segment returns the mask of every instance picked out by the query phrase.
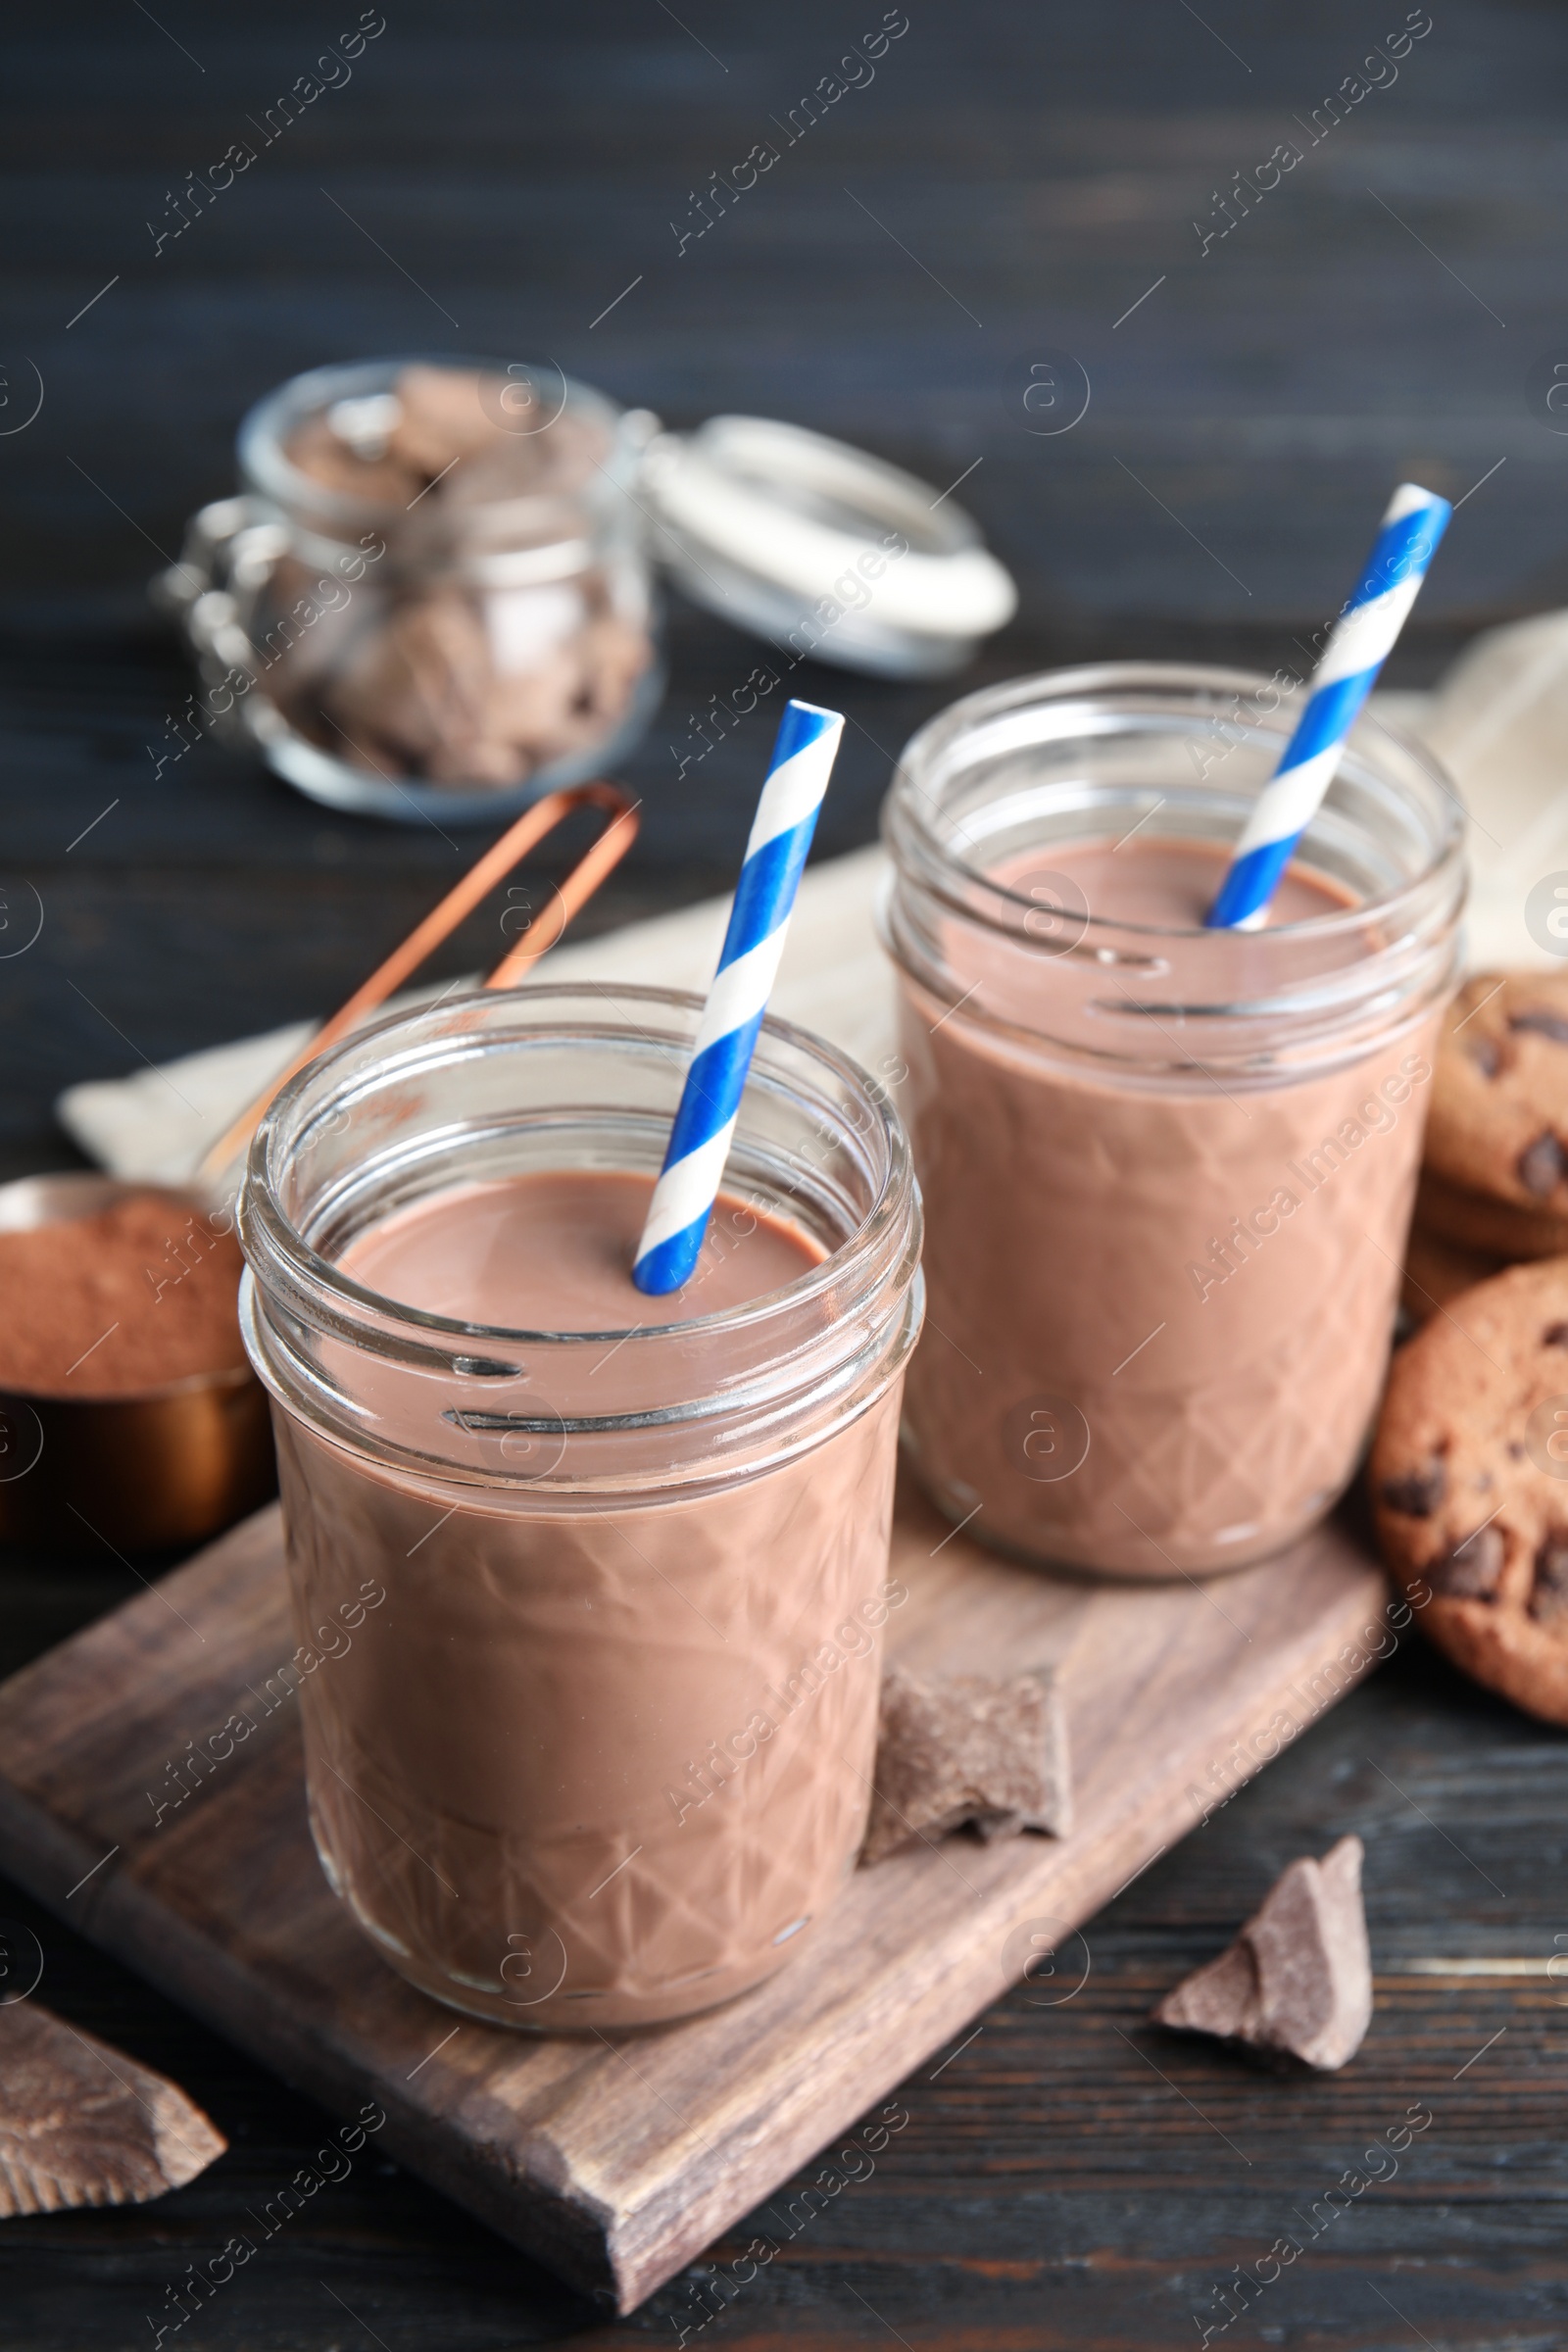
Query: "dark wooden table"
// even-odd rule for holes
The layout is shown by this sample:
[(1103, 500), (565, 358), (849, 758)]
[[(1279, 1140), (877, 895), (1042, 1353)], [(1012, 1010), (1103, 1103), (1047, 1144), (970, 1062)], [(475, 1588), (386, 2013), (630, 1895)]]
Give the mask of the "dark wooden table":
[[(726, 408), (797, 418), (903, 461), (970, 506), (1021, 582), (1022, 613), (963, 683), (1071, 660), (1154, 655), (1273, 665), (1336, 608), (1390, 484), (1408, 471), (1465, 503), (1391, 678), (1425, 683), (1477, 627), (1568, 601), (1567, 456), (1542, 388), (1566, 360), (1568, 21), (1551, 6), (1443, 0), (1396, 69), (1360, 63), (1408, 14), (1322, 0), (1312, 8), (909, 0), (907, 32), (709, 234), (677, 250), (695, 191), (741, 160), (884, 12), (612, 0), (570, 9), (388, 0), (385, 31), (222, 198), (158, 254), (149, 226), (358, 13), (116, 3), (34, 12), (11, 38), (6, 153), (0, 885), (45, 914), (37, 944), (1, 967), (0, 1174), (73, 1163), (49, 1109), (59, 1088), (326, 1008), (410, 923), (482, 839), (339, 819), (210, 745), (155, 775), (153, 754), (190, 683), (143, 594), (191, 507), (230, 486), (232, 426), (254, 397), (303, 365), (403, 349), (554, 358), (680, 426)], [(364, 2159), (176, 2336), (195, 2352), (498, 2347), (556, 2338), (1018, 2348), (1259, 2343), (1545, 2348), (1568, 2338), (1560, 1991), (1544, 1965), (1568, 1944), (1568, 1747), (1409, 1648), (1089, 1927), (1082, 1989), (1020, 1990), (899, 2094), (909, 2122), (726, 2306), (750, 2230), (614, 2328), (405, 2174)], [(24, 2352), (106, 2352), (151, 2343), (173, 2287), (318, 2148), (328, 2122), (1, 1886), (0, 1916), (33, 1924), (47, 1955), (41, 1998), (179, 2078), (231, 2138), (231, 2153), (192, 2187), (148, 2210), (0, 2225), (0, 2341)], [(1364, 1837), (1380, 2006), (1363, 2056), (1337, 2082), (1283, 2082), (1146, 2028), (1149, 2001), (1224, 1939), (1286, 1860), (1352, 1829)], [(765, 744), (761, 713), (675, 782), (695, 713), (745, 676), (754, 648), (719, 622), (674, 609), (670, 696), (626, 775), (647, 797), (643, 842), (588, 918), (603, 926), (722, 887), (734, 870)], [(814, 671), (801, 677), (855, 720), (819, 843), (826, 855), (866, 841), (899, 743), (948, 694)], [(15, 1556), (0, 1569), (0, 1663), (8, 1670), (131, 1589), (117, 1563), (66, 1570)], [(1072, 353), (1094, 392), (1072, 432), (1037, 438), (1021, 402), (1034, 362)], [(1433, 2117), (1382, 2184), (1327, 2195), (1412, 2107)], [(1227, 2327), (1224, 2281), (1288, 2236), (1304, 2250)], [(1303, 158), (1265, 197), (1221, 198), (1288, 139)], [(450, 944), (452, 972), (498, 951), (493, 911)]]

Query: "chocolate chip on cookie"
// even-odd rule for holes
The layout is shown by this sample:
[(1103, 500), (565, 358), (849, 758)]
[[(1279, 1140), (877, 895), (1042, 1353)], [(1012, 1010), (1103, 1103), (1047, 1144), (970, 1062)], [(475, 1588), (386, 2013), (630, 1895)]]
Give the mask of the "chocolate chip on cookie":
[(1541, 1622), (1547, 1623), (1568, 1614), (1568, 1534), (1556, 1534), (1547, 1538), (1536, 1554), (1535, 1577), (1529, 1604), (1531, 1615)]
[(1548, 1200), (1560, 1184), (1568, 1162), (1556, 1136), (1549, 1132), (1544, 1132), (1518, 1155), (1516, 1170), (1520, 1183), (1537, 1200)]
[(1382, 1548), (1430, 1638), (1467, 1673), (1540, 1717), (1568, 1725), (1568, 1260), (1567, 1256), (1513, 1266), (1466, 1293), (1457, 1310), (1433, 1317), (1396, 1356), (1372, 1455), (1371, 1493)]
[[(1544, 1208), (1568, 1221), (1568, 972), (1477, 974), (1462, 989), (1446, 1017), (1437, 1054), (1426, 1142), (1426, 1166), (1446, 1187), (1537, 1215)], [(1476, 1248), (1495, 1247), (1494, 1239), (1476, 1231), (1469, 1237)], [(1459, 1241), (1467, 1238), (1446, 1224), (1438, 1228)]]
[(1491, 1599), (1495, 1592), (1504, 1563), (1505, 1547), (1503, 1538), (1494, 1525), (1485, 1525), (1430, 1565), (1425, 1576), (1433, 1591), (1458, 1597)]
[(1441, 1457), (1434, 1457), (1427, 1465), (1403, 1476), (1385, 1480), (1380, 1490), (1382, 1500), (1390, 1509), (1406, 1516), (1421, 1518), (1431, 1517), (1444, 1500), (1446, 1485), (1446, 1467)]
[(1513, 1033), (1525, 1032), (1542, 1035), (1561, 1044), (1568, 1044), (1568, 1016), (1553, 1010), (1539, 1007), (1509, 1015), (1508, 1026)]

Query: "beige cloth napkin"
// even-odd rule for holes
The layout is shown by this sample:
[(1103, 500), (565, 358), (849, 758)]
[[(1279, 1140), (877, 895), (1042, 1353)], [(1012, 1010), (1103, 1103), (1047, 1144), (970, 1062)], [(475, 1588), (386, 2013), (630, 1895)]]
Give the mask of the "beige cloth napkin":
[(1526, 928), (1525, 904), (1534, 885), (1558, 871), (1568, 883), (1568, 612), (1553, 612), (1484, 634), (1465, 650), (1444, 679), (1417, 730), (1457, 783), (1472, 818), (1469, 839), (1472, 893), (1467, 924), (1468, 959), (1472, 968), (1551, 967), (1560, 963)]
[[(1463, 653), (1434, 694), (1384, 693), (1373, 698), (1371, 715), (1424, 740), (1440, 756), (1473, 816), (1470, 843), (1474, 883), (1467, 929), (1470, 964), (1552, 965), (1524, 926), (1524, 903), (1532, 884), (1560, 865), (1568, 874), (1568, 611), (1489, 631)], [(299, 1024), (118, 1079), (74, 1086), (57, 1102), (61, 1124), (88, 1155), (112, 1172), (138, 1179), (177, 1181), (190, 1174), (205, 1151), (308, 1039), (310, 1024)], [(773, 1010), (822, 1034), (872, 1068), (894, 1049), (891, 976), (875, 939), (874, 903), (886, 860), (878, 848), (817, 865), (804, 880), (772, 1003)], [(540, 978), (665, 985), (704, 991), (714, 969), (729, 903), (724, 897), (555, 951), (540, 968)]]

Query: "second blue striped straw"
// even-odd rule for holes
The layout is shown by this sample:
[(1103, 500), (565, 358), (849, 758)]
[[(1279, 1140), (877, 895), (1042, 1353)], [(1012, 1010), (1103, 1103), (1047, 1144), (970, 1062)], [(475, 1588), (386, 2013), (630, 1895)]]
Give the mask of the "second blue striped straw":
[(703, 1012), (659, 1182), (655, 1189), (633, 1270), (633, 1282), (645, 1295), (660, 1296), (679, 1290), (695, 1269), (731, 1145), (748, 1071), (774, 980), (799, 884), (845, 723), (839, 713), (791, 699), (784, 708), (768, 773), (751, 832), (717, 969)]
[(1274, 776), (1264, 788), (1247, 823), (1207, 921), (1209, 928), (1253, 928), (1264, 922), (1272, 894), (1335, 774), (1347, 738), (1411, 608), (1453, 510), (1447, 500), (1407, 482), (1396, 490), (1358, 584), (1337, 621), (1312, 682), (1308, 700)]

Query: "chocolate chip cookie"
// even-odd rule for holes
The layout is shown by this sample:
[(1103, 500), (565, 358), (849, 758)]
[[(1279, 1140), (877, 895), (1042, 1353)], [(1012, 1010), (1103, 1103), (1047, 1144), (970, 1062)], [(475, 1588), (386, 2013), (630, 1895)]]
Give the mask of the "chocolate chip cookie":
[[(1426, 1141), (1426, 1166), (1443, 1185), (1540, 1218), (1559, 1219), (1568, 1233), (1568, 972), (1479, 973), (1466, 983), (1446, 1015), (1437, 1054)], [(1474, 1246), (1492, 1246), (1477, 1233)]]
[(1568, 1725), (1568, 1257), (1514, 1266), (1464, 1295), (1461, 1320), (1436, 1314), (1396, 1357), (1373, 1452), (1369, 1477), (1382, 1547), (1431, 1638), (1466, 1672), (1538, 1717)]

